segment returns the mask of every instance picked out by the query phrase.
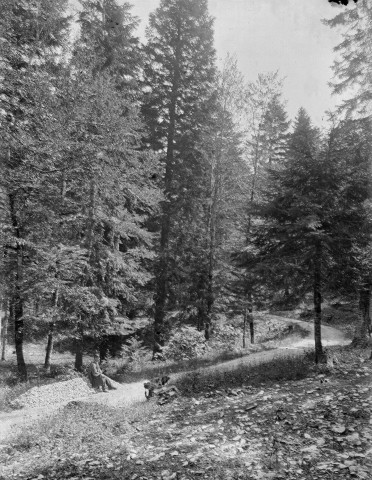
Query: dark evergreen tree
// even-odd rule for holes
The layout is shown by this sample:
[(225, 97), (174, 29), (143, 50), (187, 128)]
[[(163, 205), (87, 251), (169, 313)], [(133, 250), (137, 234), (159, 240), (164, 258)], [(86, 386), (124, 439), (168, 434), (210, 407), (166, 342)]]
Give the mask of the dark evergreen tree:
[[(80, 15), (82, 26), (81, 35), (75, 43), (69, 73), (64, 86), (68, 92), (64, 119), (70, 147), (64, 160), (68, 166), (63, 179), (65, 192), (61, 214), (64, 219), (64, 238), (68, 240), (67, 247), (74, 248), (77, 255), (85, 260), (79, 263), (80, 267), (67, 281), (75, 285), (74, 291), (68, 288), (60, 292), (60, 300), (69, 315), (78, 346), (76, 367), (81, 368), (82, 343), (85, 335), (95, 336), (98, 345), (109, 334), (121, 334), (125, 328), (130, 312), (135, 309), (146, 308), (147, 302), (145, 292), (151, 279), (152, 251), (152, 236), (145, 226), (150, 214), (154, 215), (160, 198), (159, 191), (153, 181), (151, 172), (157, 171), (157, 162), (154, 155), (143, 151), (141, 141), (143, 126), (140, 120), (138, 104), (141, 96), (138, 79), (141, 58), (137, 40), (133, 35), (134, 21), (129, 12), (127, 5), (119, 8), (114, 1), (106, 1), (101, 6), (94, 2), (83, 2), (83, 10)], [(118, 25), (111, 26), (110, 17), (115, 17)]]
[(91, 0), (80, 0), (82, 7), (79, 17), (79, 22), (81, 29), (79, 41), (75, 48), (74, 54), (79, 56), (80, 67), (90, 68), (93, 76), (108, 71), (117, 88), (127, 97), (132, 97), (132, 101), (138, 100), (139, 90), (138, 82), (142, 71), (142, 55), (138, 38), (134, 35), (139, 20), (131, 14), (131, 6), (128, 2), (120, 6), (116, 0), (95, 1)]
[[(334, 49), (337, 55), (333, 68), (335, 75), (335, 79), (332, 85), (334, 94), (343, 94), (343, 100), (339, 108), (340, 112), (345, 113), (350, 118), (371, 118), (372, 83), (371, 68), (371, 57), (370, 53), (372, 40), (372, 10), (370, 2), (366, 0), (361, 0), (352, 8), (345, 9), (332, 19), (323, 22), (333, 28), (338, 28), (342, 31), (343, 39)], [(372, 300), (372, 269), (364, 270), (365, 274), (361, 280), (360, 289), (361, 323), (354, 340), (357, 345), (367, 345), (367, 331), (372, 321), (369, 313)], [(372, 243), (370, 243), (364, 254), (364, 259), (368, 258)], [(372, 184), (370, 180), (369, 193), (369, 199), (372, 199)], [(369, 179), (372, 179), (372, 165), (370, 161)], [(360, 227), (364, 230), (369, 226), (368, 222)], [(363, 264), (370, 264), (366, 260)]]
[(370, 51), (372, 38), (372, 6), (368, 0), (360, 0), (357, 5), (353, 5), (351, 8), (343, 9), (332, 19), (328, 20), (324, 20), (324, 23), (332, 28), (338, 28), (342, 31), (343, 40), (334, 49), (338, 59), (333, 63), (333, 68), (335, 75), (335, 79), (332, 83), (334, 93), (338, 94), (343, 93), (345, 98), (340, 106), (340, 109), (347, 112), (347, 114), (356, 117), (371, 115), (372, 88), (371, 61)]
[(363, 203), (367, 197), (367, 183), (368, 153), (363, 142), (363, 137), (356, 135), (352, 125), (346, 124), (333, 129), (329, 134), (326, 141), (322, 140), (317, 129), (313, 128), (306, 112), (301, 108), (296, 119), (294, 130), (288, 144), (287, 157), (281, 169), (271, 170), (271, 182), (266, 204), (260, 210), (264, 223), (257, 227), (254, 244), (260, 253), (252, 261), (251, 266), (257, 265), (255, 270), (263, 285), (270, 285), (283, 291), (290, 290), (290, 294), (302, 297), (309, 291), (313, 292), (315, 318), (314, 322), (316, 362), (322, 359), (323, 353), (321, 339), (321, 313), (322, 293), (331, 291), (337, 283), (340, 289), (343, 276), (348, 275), (349, 286), (357, 265), (356, 250), (366, 243), (366, 232), (356, 230), (355, 225), (362, 221), (365, 214)]
[(269, 187), (269, 169), (280, 169), (285, 158), (288, 138), (288, 131), (290, 123), (287, 119), (287, 115), (281, 95), (281, 81), (278, 77), (278, 72), (263, 75), (259, 75), (257, 81), (249, 84), (244, 95), (245, 102), (244, 107), (245, 113), (243, 117), (245, 121), (244, 144), (243, 156), (247, 159), (249, 173), (247, 181), (248, 193), (246, 197), (244, 221), (245, 242), (232, 251), (235, 266), (235, 270), (230, 281), (229, 289), (232, 293), (240, 311), (252, 313), (254, 306), (260, 307), (265, 300), (266, 294), (262, 287), (256, 288), (257, 282), (257, 271), (253, 272), (244, 267), (247, 261), (255, 257), (255, 250), (252, 244), (252, 237), (256, 227), (260, 223), (260, 219), (257, 215), (257, 206), (261, 204)]
[[(204, 242), (200, 236), (203, 230), (197, 224), (199, 219), (204, 217), (204, 209), (206, 166), (203, 151), (203, 132), (207, 127), (214, 102), (212, 94), (215, 75), (212, 20), (208, 13), (207, 0), (162, 0), (158, 9), (151, 15), (147, 35), (148, 41), (146, 47), (145, 81), (147, 89), (143, 113), (150, 130), (148, 144), (155, 150), (162, 153), (164, 166), (164, 175), (162, 182), (165, 198), (162, 210), (160, 230), (159, 260), (156, 270), (155, 321), (154, 328), (154, 352), (160, 350), (165, 341), (164, 320), (169, 300), (175, 305), (179, 299), (170, 297), (170, 281), (184, 269), (180, 262), (180, 254), (183, 258), (183, 265), (187, 257), (184, 245), (182, 253), (176, 250), (179, 245), (180, 238), (184, 238), (190, 250)], [(192, 240), (187, 231), (191, 219), (193, 219), (194, 235)]]
[(42, 247), (37, 241), (42, 235), (42, 231), (48, 216), (48, 205), (42, 209), (43, 197), (45, 193), (42, 188), (45, 181), (45, 174), (49, 172), (50, 160), (54, 158), (53, 150), (49, 150), (55, 138), (56, 126), (50, 107), (53, 102), (54, 85), (53, 80), (58, 68), (58, 61), (68, 34), (68, 18), (65, 12), (67, 4), (66, 0), (46, 1), (5, 0), (2, 4), (2, 11), (0, 28), (2, 32), (0, 74), (2, 78), (0, 103), (2, 115), (0, 124), (1, 152), (3, 169), (0, 181), (5, 210), (5, 221), (2, 239), (6, 264), (5, 269), (7, 290), (6, 294), (10, 301), (10, 318), (15, 328), (15, 343), (19, 373), (24, 380), (27, 376), (23, 353), (24, 318), (27, 312), (25, 308), (32, 279), (32, 267), (36, 257), (40, 254)]

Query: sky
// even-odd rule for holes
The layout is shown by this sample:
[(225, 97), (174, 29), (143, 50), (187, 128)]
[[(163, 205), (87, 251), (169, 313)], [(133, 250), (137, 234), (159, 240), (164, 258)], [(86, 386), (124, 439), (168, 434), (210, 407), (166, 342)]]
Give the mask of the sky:
[[(325, 120), (325, 111), (334, 108), (340, 101), (339, 97), (332, 96), (328, 82), (332, 80), (333, 73), (331, 69), (335, 56), (333, 49), (341, 40), (341, 33), (321, 23), (321, 18), (331, 18), (344, 8), (351, 8), (329, 3), (328, 0), (209, 0), (209, 12), (215, 19), (215, 46), (220, 67), (227, 53), (234, 55), (238, 62), (238, 66), (247, 81), (255, 81), (258, 74), (278, 70), (280, 77), (284, 77), (283, 96), (287, 102), (287, 110), (290, 118), (294, 118), (299, 108), (304, 107), (312, 118), (313, 123), (320, 126)], [(139, 34), (143, 36), (149, 13), (159, 5), (159, 0), (132, 0), (133, 13), (141, 19)]]
[[(265, 73), (278, 70), (280, 77), (284, 77), (283, 96), (287, 103), (287, 109), (290, 119), (294, 118), (299, 108), (304, 107), (308, 112), (314, 124), (321, 126), (326, 120), (325, 111), (332, 109), (341, 102), (340, 98), (331, 95), (331, 88), (327, 85), (332, 79), (333, 74), (331, 69), (335, 56), (333, 49), (342, 39), (340, 32), (320, 23), (322, 18), (331, 18), (345, 8), (351, 8), (330, 3), (326, 0), (209, 0), (209, 12), (215, 19), (215, 44), (219, 67), (228, 53), (235, 56), (240, 70), (247, 81), (255, 81), (259, 73)], [(149, 14), (158, 7), (160, 0), (128, 0), (133, 6), (132, 13), (140, 18), (139, 36), (144, 39), (144, 34)], [(121, 5), (125, 0), (117, 0)]]

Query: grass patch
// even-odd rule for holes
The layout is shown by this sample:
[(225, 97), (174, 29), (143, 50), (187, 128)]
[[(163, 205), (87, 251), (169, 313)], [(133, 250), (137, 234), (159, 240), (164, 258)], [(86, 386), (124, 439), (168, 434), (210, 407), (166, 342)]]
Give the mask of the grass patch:
[(255, 344), (250, 344), (249, 335), (246, 337), (247, 348), (235, 347), (234, 349), (211, 352), (203, 356), (193, 358), (186, 360), (174, 361), (170, 360), (149, 362), (141, 365), (141, 368), (137, 370), (134, 365), (133, 370), (128, 370), (121, 372), (120, 360), (109, 361), (107, 373), (119, 382), (133, 382), (141, 380), (145, 378), (152, 378), (160, 376), (198, 370), (218, 364), (245, 357), (258, 352), (277, 348), (278, 343), (292, 336), (296, 336), (302, 338), (308, 335), (307, 330), (297, 324), (279, 324), (263, 317), (256, 320), (257, 325), (266, 323), (270, 326), (269, 328), (261, 326), (261, 330), (257, 336)]
[(199, 357), (187, 360), (175, 361), (156, 361), (143, 367), (140, 371), (130, 371), (123, 373), (113, 373), (115, 380), (126, 383), (133, 382), (146, 378), (151, 378), (164, 375), (167, 375), (200, 369), (217, 364), (244, 357), (251, 354), (253, 351), (247, 351), (242, 349), (242, 350), (233, 352), (225, 351), (203, 357)]
[(246, 386), (258, 386), (267, 383), (294, 380), (299, 380), (307, 377), (312, 371), (313, 363), (307, 355), (297, 356), (288, 355), (277, 357), (267, 362), (247, 365), (242, 364), (233, 370), (225, 371), (195, 371), (183, 377), (177, 382), (177, 386), (185, 396), (199, 394), (214, 391), (219, 389), (236, 388), (240, 388)]

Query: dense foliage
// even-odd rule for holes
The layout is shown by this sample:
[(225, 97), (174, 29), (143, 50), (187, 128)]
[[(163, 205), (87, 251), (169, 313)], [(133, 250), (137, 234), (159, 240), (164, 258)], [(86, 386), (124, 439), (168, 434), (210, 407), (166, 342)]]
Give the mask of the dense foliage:
[(281, 94), (282, 82), (277, 72), (259, 75), (255, 82), (246, 83), (233, 57), (228, 56), (221, 70), (217, 70), (213, 40), (213, 23), (206, 0), (163, 0), (150, 17), (144, 45), (136, 36), (137, 19), (131, 13), (131, 5), (113, 0), (81, 0), (77, 15), (71, 15), (67, 0), (3, 0), (0, 22), (0, 273), (0, 300), (14, 336), (19, 374), (28, 377), (23, 354), (23, 339), (49, 338), (45, 363), (48, 369), (55, 334), (62, 335), (76, 348), (76, 368), (81, 369), (84, 351), (98, 347), (103, 355), (118, 336), (130, 346), (151, 347), (155, 355), (183, 349), (204, 351), (218, 313), (246, 313), (262, 306), (293, 306), (311, 291), (314, 296), (318, 357), (322, 352), (320, 330), (322, 297), (334, 295), (360, 296), (364, 322), (358, 337), (366, 337), (371, 286), (370, 249), (370, 109), (371, 82), (369, 53), (371, 8), (365, 2), (336, 16), (329, 24), (347, 26), (344, 41), (337, 49), (341, 56), (335, 65), (337, 93), (356, 83), (356, 94), (343, 106), (349, 117), (331, 116), (329, 129), (317, 130), (302, 108), (291, 127)]

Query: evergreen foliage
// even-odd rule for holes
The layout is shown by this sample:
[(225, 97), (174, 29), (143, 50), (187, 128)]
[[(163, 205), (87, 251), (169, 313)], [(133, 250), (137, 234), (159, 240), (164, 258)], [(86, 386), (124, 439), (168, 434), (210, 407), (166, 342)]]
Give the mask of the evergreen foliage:
[[(333, 49), (338, 55), (333, 66), (336, 79), (332, 84), (334, 93), (338, 94), (342, 93), (347, 99), (343, 101), (339, 108), (349, 118), (360, 118), (371, 119), (372, 81), (371, 47), (372, 43), (372, 9), (370, 3), (366, 0), (361, 0), (357, 5), (340, 13), (330, 20), (323, 22), (332, 28), (341, 28), (343, 36), (343, 41)], [(368, 344), (368, 331), (371, 327), (371, 319), (369, 314), (372, 295), (372, 270), (363, 268), (364, 274), (360, 284), (360, 296), (361, 318), (360, 327), (356, 333), (354, 343), (364, 346)], [(367, 174), (369, 179), (369, 206), (371, 201), (371, 187), (372, 165), (371, 160)], [(360, 227), (364, 230), (371, 228), (370, 215)], [(371, 241), (363, 254), (365, 260), (368, 258), (371, 247)], [(369, 261), (364, 261), (364, 265), (370, 265)], [(371, 229), (368, 233), (371, 237)]]
[(160, 247), (156, 278), (154, 352), (160, 351), (165, 339), (164, 322), (166, 310), (184, 304), (188, 301), (179, 294), (195, 287), (199, 280), (203, 283), (207, 266), (203, 254), (205, 250), (206, 184), (207, 165), (203, 138), (208, 129), (214, 106), (214, 80), (215, 74), (212, 20), (208, 13), (207, 0), (162, 0), (158, 9), (151, 15), (147, 32), (146, 59), (144, 72), (147, 91), (143, 109), (143, 113), (149, 128), (148, 143), (154, 151), (160, 151), (164, 166), (164, 176), (161, 182), (165, 197), (162, 210)]
[(318, 360), (322, 353), (320, 334), (321, 299), (324, 292), (355, 293), (355, 283), (358, 279), (360, 270), (358, 251), (366, 245), (368, 238), (366, 230), (357, 228), (364, 223), (366, 213), (364, 205), (368, 192), (368, 145), (365, 141), (365, 126), (358, 126), (351, 122), (342, 123), (330, 131), (326, 138), (322, 138), (318, 130), (312, 127), (310, 119), (304, 110), (300, 109), (288, 145), (286, 158), (281, 168), (270, 170), (270, 182), (265, 202), (258, 209), (263, 222), (256, 227), (254, 243), (258, 253), (251, 258), (251, 262), (265, 286), (277, 291), (287, 300), (291, 297), (298, 300), (311, 291), (314, 296), (314, 307), (316, 315), (316, 353)]
[(158, 8), (150, 15), (146, 43), (142, 45), (136, 35), (138, 20), (132, 15), (131, 5), (113, 0), (82, 0), (75, 20), (68, 13), (68, 0), (3, 0), (0, 24), (0, 305), (6, 304), (14, 334), (19, 374), (24, 379), (28, 376), (22, 349), (24, 338), (48, 338), (45, 367), (49, 369), (55, 332), (75, 341), (77, 369), (82, 367), (83, 354), (93, 345), (104, 355), (120, 339), (133, 337), (128, 345), (131, 355), (146, 348), (133, 336), (141, 330), (149, 347), (148, 323), (153, 320), (153, 353), (158, 353), (170, 337), (170, 350), (183, 345), (192, 352), (213, 334), (212, 323), (219, 313), (251, 311), (254, 306), (295, 305), (312, 291), (316, 316), (316, 355), (322, 357), (320, 330), (322, 295), (359, 296), (363, 321), (356, 337), (366, 340), (371, 287), (370, 242), (371, 223), (370, 193), (371, 7), (364, 0), (327, 22), (331, 27), (344, 26), (344, 40), (337, 48), (335, 93), (354, 87), (351, 97), (340, 108), (348, 114), (343, 120), (330, 116), (330, 130), (314, 128), (307, 113), (301, 108), (290, 132), (279, 72), (260, 74), (255, 82), (245, 83), (234, 57), (228, 56), (221, 71), (217, 71), (213, 39), (213, 23), (206, 0), (161, 0)]

